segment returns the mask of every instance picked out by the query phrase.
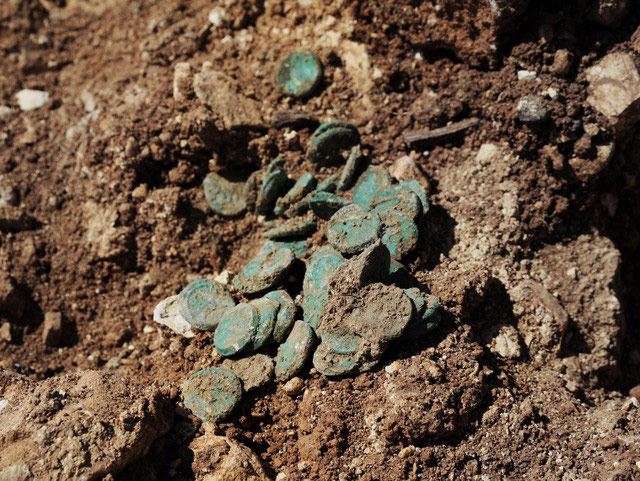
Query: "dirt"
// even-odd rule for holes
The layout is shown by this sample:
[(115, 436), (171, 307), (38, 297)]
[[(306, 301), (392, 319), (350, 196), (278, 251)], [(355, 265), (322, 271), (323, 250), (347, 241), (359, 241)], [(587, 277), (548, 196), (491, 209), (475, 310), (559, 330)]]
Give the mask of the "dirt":
[[(233, 1), (11, 0), (0, 3), (0, 358), (2, 399), (28, 381), (46, 395), (91, 368), (115, 386), (133, 384), (132, 398), (158, 391), (177, 414), (167, 435), (145, 437), (137, 455), (109, 465), (107, 479), (190, 480), (208, 471), (202, 456), (204, 426), (183, 408), (179, 386), (192, 371), (222, 363), (207, 332), (188, 340), (152, 322), (154, 305), (201, 276), (213, 278), (226, 269), (235, 275), (260, 249), (263, 228), (253, 212), (230, 219), (208, 213), (201, 184), (208, 171), (230, 173), (242, 181), (280, 156), (293, 179), (308, 169), (322, 178), (339, 170), (312, 165), (304, 156), (315, 121), (337, 119), (354, 123), (361, 133), (364, 153), (372, 163), (390, 167), (399, 157), (410, 156), (429, 191), (430, 210), (422, 223), (418, 248), (404, 260), (409, 271), (443, 303), (443, 325), (425, 340), (394, 342), (374, 371), (332, 381), (306, 366), (304, 393), (292, 397), (277, 383), (247, 394), (236, 414), (215, 431), (233, 442), (223, 449), (241, 453), (248, 446), (260, 458), (269, 477), (280, 480), (493, 479), (640, 479), (640, 404), (628, 392), (640, 383), (640, 301), (636, 292), (640, 264), (638, 127), (620, 137), (588, 100), (586, 70), (609, 52), (631, 53), (638, 63), (640, 10), (636, 1), (614, 29), (594, 22), (592, 1), (559, 2), (381, 2)], [(274, 81), (279, 61), (301, 47), (317, 53), (326, 67), (320, 93), (303, 102), (280, 96)], [(409, 148), (402, 138), (408, 131), (438, 128), (473, 116), (480, 122), (458, 136)], [(526, 126), (516, 117), (517, 100), (532, 93), (542, 97), (550, 119)], [(217, 84), (201, 81), (195, 92), (181, 79), (174, 100), (174, 66), (188, 61), (192, 76), (214, 71)], [(24, 88), (48, 91), (50, 100), (40, 109), (21, 112), (14, 95)], [(63, 335), (54, 347), (43, 341), (45, 313), (60, 313)], [(126, 402), (109, 403), (106, 394), (100, 401), (100, 415), (117, 419)], [(303, 266), (294, 266), (285, 285), (294, 298), (301, 288)], [(294, 127), (275, 127), (285, 111), (300, 111)], [(216, 6), (225, 13), (219, 26), (211, 25), (207, 15)], [(614, 142), (612, 159), (598, 157), (598, 146)], [(324, 244), (324, 222), (320, 222), (311, 250)], [(535, 81), (517, 80), (520, 70), (537, 71)], [(242, 111), (224, 108), (229, 99), (242, 99)]]

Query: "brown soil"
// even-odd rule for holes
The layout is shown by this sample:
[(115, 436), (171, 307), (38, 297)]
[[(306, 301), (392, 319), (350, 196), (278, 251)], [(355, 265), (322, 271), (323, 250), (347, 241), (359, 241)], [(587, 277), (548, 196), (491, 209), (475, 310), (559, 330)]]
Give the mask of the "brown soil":
[[(275, 111), (301, 110), (321, 121), (337, 118), (357, 124), (367, 156), (386, 167), (405, 154), (414, 158), (430, 186), (431, 209), (422, 227), (420, 245), (404, 264), (445, 306), (443, 326), (427, 340), (392, 344), (378, 369), (352, 378), (330, 380), (305, 368), (305, 395), (290, 398), (278, 384), (248, 394), (233, 420), (218, 427), (221, 433), (254, 449), (271, 477), (288, 480), (533, 479), (640, 479), (640, 430), (638, 404), (628, 392), (640, 383), (638, 271), (640, 266), (638, 131), (618, 140), (615, 159), (601, 166), (584, 125), (605, 123), (588, 104), (584, 70), (610, 51), (638, 53), (639, 10), (634, 1), (621, 26), (611, 29), (589, 21), (590, 1), (577, 1), (559, 8), (557, 2), (477, 2), (513, 5), (496, 17), (488, 7), (465, 7), (468, 2), (352, 1), (247, 1), (8, 0), (0, 3), (0, 104), (12, 109), (0, 117), (0, 187), (15, 186), (19, 202), (0, 211), (0, 295), (12, 301), (0, 310), (12, 341), (0, 340), (0, 368), (38, 380), (86, 369), (102, 369), (159, 389), (178, 411), (171, 431), (152, 444), (147, 454), (112, 479), (193, 480), (191, 440), (203, 433), (200, 424), (181, 407), (180, 384), (195, 369), (221, 363), (208, 333), (188, 341), (152, 324), (153, 307), (197, 277), (239, 271), (260, 245), (262, 228), (253, 213), (230, 220), (208, 213), (200, 183), (209, 170), (227, 170), (244, 179), (280, 155), (293, 175), (313, 168), (303, 156), (312, 128), (275, 128), (268, 122)], [(264, 125), (230, 130), (194, 97), (178, 103), (173, 98), (174, 64), (183, 61), (198, 73), (206, 60), (238, 84), (238, 91), (257, 102)], [(322, 92), (305, 102), (282, 98), (273, 82), (279, 60), (300, 47), (316, 52), (327, 66)], [(411, 150), (401, 137), (407, 131), (438, 126), (475, 116), (481, 123), (456, 138)], [(558, 93), (545, 99), (551, 118), (539, 126), (523, 125), (514, 108), (521, 96), (556, 89)], [(43, 342), (45, 312), (61, 311), (66, 331), (63, 345), (52, 347)], [(14, 95), (23, 88), (45, 89), (51, 98), (41, 109), (21, 113)], [(223, 25), (212, 28), (206, 16), (217, 5), (227, 13)], [(518, 70), (538, 71), (535, 84), (517, 80)], [(568, 50), (573, 63), (562, 66), (558, 50)], [(610, 141), (613, 133), (601, 128), (597, 142)], [(324, 243), (322, 227), (312, 239), (315, 247)], [(301, 267), (289, 292), (301, 289)]]

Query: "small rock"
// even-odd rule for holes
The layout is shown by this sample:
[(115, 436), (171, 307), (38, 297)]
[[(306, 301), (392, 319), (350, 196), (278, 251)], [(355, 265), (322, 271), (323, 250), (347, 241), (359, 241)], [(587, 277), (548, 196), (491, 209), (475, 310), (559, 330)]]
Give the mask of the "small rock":
[(274, 341), (279, 344), (285, 341), (295, 321), (296, 307), (290, 295), (285, 290), (279, 290), (268, 293), (265, 298), (278, 302), (279, 306), (276, 321), (272, 335)]
[(311, 354), (315, 340), (315, 336), (313, 331), (309, 325), (301, 321), (296, 321), (291, 332), (286, 340), (278, 349), (277, 355), (275, 359), (275, 374), (277, 379), (281, 381), (285, 381), (290, 379), (298, 373), (304, 366)]
[(629, 0), (594, 0), (592, 9), (590, 13), (589, 18), (594, 21), (608, 27), (617, 27), (622, 21), (631, 3)]
[(294, 218), (281, 223), (278, 225), (264, 232), (264, 236), (270, 239), (284, 239), (294, 237), (300, 237), (307, 236), (316, 230), (316, 223), (310, 220)]
[(16, 281), (6, 272), (2, 271), (0, 274), (0, 313), (7, 317), (8, 319), (16, 321), (21, 318), (25, 308), (26, 300), (23, 294), (18, 287)]
[(190, 64), (187, 62), (178, 62), (174, 67), (173, 90), (173, 97), (176, 102), (184, 102), (193, 95), (193, 87), (192, 70)]
[(260, 320), (258, 311), (253, 305), (246, 303), (242, 303), (226, 311), (222, 317), (214, 335), (214, 344), (218, 353), (224, 356), (232, 356), (250, 347), (255, 339)]
[(399, 181), (417, 180), (426, 187), (426, 180), (420, 171), (414, 159), (409, 156), (402, 156), (395, 161), (389, 169), (389, 172), (392, 177)]
[(535, 96), (525, 96), (519, 100), (516, 109), (519, 119), (525, 123), (537, 123), (542, 122), (547, 119), (549, 113), (542, 98)]
[(0, 326), (0, 340), (5, 342), (10, 343), (13, 341), (13, 332), (12, 325), (8, 322), (3, 322)]
[(507, 325), (499, 326), (499, 329), (489, 346), (490, 351), (505, 359), (518, 359), (521, 355), (520, 339), (517, 331), (513, 326)]
[(18, 193), (16, 188), (9, 181), (4, 175), (0, 175), (0, 207), (11, 206), (18, 206)]
[(62, 316), (60, 312), (55, 312), (51, 311), (45, 313), (43, 331), (42, 338), (45, 345), (52, 347), (57, 347), (62, 342), (63, 327)]
[(323, 68), (321, 61), (316, 55), (307, 52), (291, 53), (281, 64), (277, 74), (277, 82), (279, 90), (284, 94), (296, 98), (304, 98), (312, 95), (322, 82)]
[(183, 384), (182, 393), (185, 407), (205, 422), (210, 422), (214, 423), (228, 418), (240, 401), (242, 394), (242, 387), (240, 379), (229, 369), (221, 368), (204, 368), (191, 375)]
[(226, 12), (223, 8), (219, 7), (215, 7), (208, 13), (208, 19), (215, 28), (219, 27), (223, 25), (225, 21), (226, 17)]
[(537, 75), (536, 71), (520, 70), (517, 73), (517, 77), (519, 81), (528, 81), (535, 80)]
[(32, 110), (37, 109), (43, 106), (48, 102), (49, 98), (48, 92), (37, 90), (27, 89), (23, 89), (16, 94), (17, 101), (19, 106), (22, 111), (28, 111)]
[(264, 125), (264, 120), (261, 113), (259, 103), (237, 92), (235, 88), (235, 82), (224, 73), (214, 70), (211, 62), (204, 62), (201, 72), (194, 75), (194, 91), (199, 100), (210, 108), (212, 112), (220, 117), (226, 129), (242, 127), (259, 127)]
[(221, 366), (234, 372), (242, 382), (243, 389), (247, 392), (251, 391), (266, 385), (273, 379), (274, 373), (274, 365), (273, 361), (269, 356), (262, 354), (256, 354), (251, 356), (235, 360), (229, 359), (225, 359)]
[(187, 322), (180, 314), (178, 305), (180, 297), (178, 294), (167, 298), (162, 301), (155, 307), (153, 315), (153, 320), (159, 324), (166, 326), (174, 332), (186, 338), (192, 338), (196, 336), (190, 323)]
[(293, 377), (288, 381), (284, 384), (283, 388), (286, 394), (292, 397), (299, 395), (305, 388), (305, 384), (304, 380), (299, 377)]
[(225, 286), (209, 279), (199, 279), (189, 284), (179, 295), (178, 308), (180, 314), (190, 325), (199, 330), (212, 331), (216, 329), (221, 317), (227, 311), (235, 306), (235, 301)]
[(203, 182), (203, 186), (206, 202), (214, 213), (227, 217), (233, 217), (242, 213), (246, 208), (246, 202), (244, 196), (244, 190), (245, 184), (240, 182), (231, 182), (218, 174), (211, 172), (205, 178)]
[(320, 164), (334, 164), (342, 160), (341, 151), (345, 149), (349, 149), (360, 142), (360, 136), (356, 127), (350, 124), (342, 122), (333, 121), (327, 123), (321, 124), (312, 136), (308, 153), (308, 158), (313, 162)]
[(242, 272), (235, 276), (232, 282), (235, 289), (239, 292), (247, 294), (251, 294), (261, 292), (273, 287), (283, 280), (294, 262), (295, 257), (291, 249), (284, 247), (280, 247), (274, 244), (272, 249), (268, 250), (263, 249), (259, 254), (246, 265)]
[(640, 75), (636, 67), (634, 59), (630, 54), (617, 52), (606, 56), (586, 71), (586, 77), (589, 84), (588, 89), (589, 94), (587, 101), (599, 112), (606, 117), (618, 135), (623, 136), (640, 118)]
[(555, 52), (553, 64), (551, 65), (550, 72), (560, 77), (566, 77), (570, 74), (573, 61), (573, 54), (569, 50), (565, 49), (560, 49)]
[(235, 441), (225, 437), (215, 435), (211, 432), (207, 432), (204, 436), (197, 437), (191, 443), (189, 448), (194, 454), (194, 459), (191, 467), (197, 481), (271, 481), (258, 456), (249, 448)]

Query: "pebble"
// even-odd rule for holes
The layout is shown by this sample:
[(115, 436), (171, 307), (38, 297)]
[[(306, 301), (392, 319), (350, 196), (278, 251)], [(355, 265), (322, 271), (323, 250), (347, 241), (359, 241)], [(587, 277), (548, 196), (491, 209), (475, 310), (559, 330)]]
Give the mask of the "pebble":
[(417, 165), (415, 160), (409, 156), (402, 156), (395, 160), (391, 167), (389, 168), (389, 172), (392, 177), (399, 181), (412, 180), (424, 179), (424, 178)]
[(320, 125), (313, 135), (308, 152), (308, 158), (313, 162), (320, 164), (335, 164), (343, 161), (341, 154), (341, 150), (351, 148), (360, 142), (360, 136), (356, 127), (347, 123), (333, 121)]
[(299, 395), (305, 388), (305, 384), (304, 380), (297, 376), (292, 378), (284, 384), (283, 389), (286, 394), (292, 397)]
[(361, 149), (359, 145), (355, 145), (351, 150), (337, 184), (337, 191), (346, 191), (352, 186), (356, 171), (359, 166), (360, 162), (363, 157)]
[(321, 312), (328, 301), (328, 280), (331, 275), (345, 260), (338, 251), (329, 246), (324, 246), (313, 254), (308, 262), (303, 283), (303, 291), (304, 297), (302, 302), (302, 306), (304, 313), (304, 321), (315, 329)]
[(384, 167), (378, 166), (370, 166), (360, 177), (357, 182), (353, 195), (353, 202), (365, 209), (369, 209), (371, 201), (378, 193), (383, 192), (392, 187), (392, 179), (388, 171)]
[(43, 106), (48, 102), (49, 98), (48, 92), (37, 90), (27, 89), (23, 89), (16, 94), (16, 98), (19, 106), (22, 111), (29, 111), (37, 109)]
[(271, 339), (276, 322), (277, 315), (280, 304), (276, 301), (264, 297), (262, 298), (253, 300), (249, 303), (254, 306), (258, 312), (259, 322), (257, 330), (251, 347), (254, 351), (259, 349)]
[(274, 376), (274, 362), (268, 355), (258, 353), (251, 356), (235, 360), (233, 359), (226, 359), (222, 362), (221, 366), (233, 372), (241, 380), (244, 391), (248, 392), (264, 386), (270, 382)]
[(3, 322), (0, 326), (0, 341), (4, 341), (10, 344), (13, 340), (13, 332), (12, 325), (8, 322)]
[(193, 95), (193, 76), (191, 67), (188, 62), (178, 62), (174, 67), (173, 90), (173, 97), (176, 102), (183, 102)]
[(233, 287), (239, 292), (245, 294), (252, 294), (264, 291), (273, 287), (285, 278), (291, 266), (295, 262), (295, 257), (291, 249), (285, 247), (279, 248), (275, 244), (273, 250), (262, 249), (260, 253), (246, 265), (242, 272), (235, 277), (232, 282)]
[(275, 371), (276, 379), (283, 381), (289, 380), (297, 374), (303, 367), (309, 358), (315, 342), (315, 336), (313, 331), (307, 323), (300, 321), (296, 321), (291, 332), (284, 343), (279, 346), (275, 362)]
[(316, 55), (306, 52), (298, 52), (288, 55), (280, 66), (276, 78), (279, 90), (285, 95), (297, 98), (304, 98), (312, 95), (319, 86), (322, 81), (323, 73), (323, 66), (320, 60)]
[(229, 369), (221, 368), (204, 368), (191, 375), (183, 384), (182, 393), (185, 407), (205, 422), (216, 422), (224, 420), (230, 415), (241, 400), (242, 392), (241, 380)]
[(542, 98), (537, 96), (525, 96), (518, 101), (516, 109), (519, 119), (525, 123), (540, 123), (547, 119), (549, 112)]
[(207, 331), (212, 331), (216, 329), (221, 317), (227, 310), (234, 307), (236, 303), (227, 289), (224, 285), (208, 279), (199, 279), (191, 283), (179, 294), (178, 309), (180, 316), (196, 329)]
[(264, 236), (270, 239), (282, 239), (294, 237), (300, 237), (307, 236), (316, 230), (316, 223), (313, 221), (304, 219), (294, 218), (281, 223), (278, 225), (264, 232)]
[(191, 324), (186, 321), (180, 314), (179, 309), (179, 295), (175, 295), (167, 298), (162, 301), (155, 307), (153, 315), (153, 320), (159, 324), (166, 326), (174, 332), (186, 338), (191, 338), (195, 337), (195, 333), (192, 328)]
[(63, 324), (61, 312), (46, 312), (44, 317), (42, 338), (45, 345), (52, 347), (56, 347), (59, 346), (62, 340), (63, 330)]
[(274, 212), (276, 215), (280, 215), (291, 205), (300, 201), (316, 187), (317, 181), (315, 177), (310, 173), (306, 172), (299, 178), (291, 189), (282, 197), (277, 200)]
[(215, 173), (211, 172), (205, 178), (203, 182), (203, 186), (206, 202), (214, 213), (227, 217), (232, 217), (241, 214), (246, 208), (246, 203), (244, 197), (244, 183), (238, 182), (232, 182)]
[(228, 357), (239, 353), (251, 346), (255, 339), (260, 320), (258, 311), (255, 306), (248, 303), (242, 303), (228, 310), (223, 316), (214, 335), (214, 345), (219, 354)]
[(309, 206), (314, 214), (321, 219), (329, 220), (337, 211), (346, 206), (352, 204), (349, 200), (329, 192), (316, 192), (309, 197), (308, 202)]
[(0, 174), (0, 207), (9, 206), (17, 206), (19, 202), (18, 201), (18, 192), (16, 188), (9, 180), (6, 176)]
[(327, 241), (334, 247), (343, 254), (356, 254), (361, 252), (382, 236), (382, 225), (381, 218), (375, 212), (367, 212), (357, 205), (351, 204), (341, 209), (332, 216), (327, 227)]
[(264, 298), (279, 302), (279, 307), (275, 324), (272, 335), (274, 341), (279, 344), (285, 341), (295, 321), (296, 307), (294, 302), (289, 294), (283, 290), (269, 292)]
[(570, 74), (573, 62), (573, 54), (569, 50), (565, 49), (560, 49), (555, 52), (554, 57), (554, 61), (550, 68), (550, 72), (560, 77), (566, 77)]
[(285, 164), (283, 159), (278, 159), (271, 163), (268, 167), (264, 175), (262, 184), (257, 196), (256, 205), (256, 213), (263, 215), (268, 215), (271, 211), (278, 198), (283, 194), (287, 187), (289, 180), (285, 170), (281, 167)]

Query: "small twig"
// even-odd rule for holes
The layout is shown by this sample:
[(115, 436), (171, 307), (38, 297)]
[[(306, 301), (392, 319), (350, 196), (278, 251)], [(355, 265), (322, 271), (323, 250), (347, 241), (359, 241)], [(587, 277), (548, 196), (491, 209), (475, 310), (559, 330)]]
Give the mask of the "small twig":
[(275, 128), (290, 127), (317, 126), (320, 122), (313, 116), (302, 111), (286, 110), (284, 111), (277, 111), (272, 114), (271, 119), (271, 126)]
[(479, 122), (479, 118), (472, 117), (443, 127), (431, 130), (421, 130), (409, 132), (403, 135), (403, 137), (406, 143), (411, 144), (422, 142), (432, 142), (445, 139), (454, 136), (467, 130), (472, 127), (476, 126)]

